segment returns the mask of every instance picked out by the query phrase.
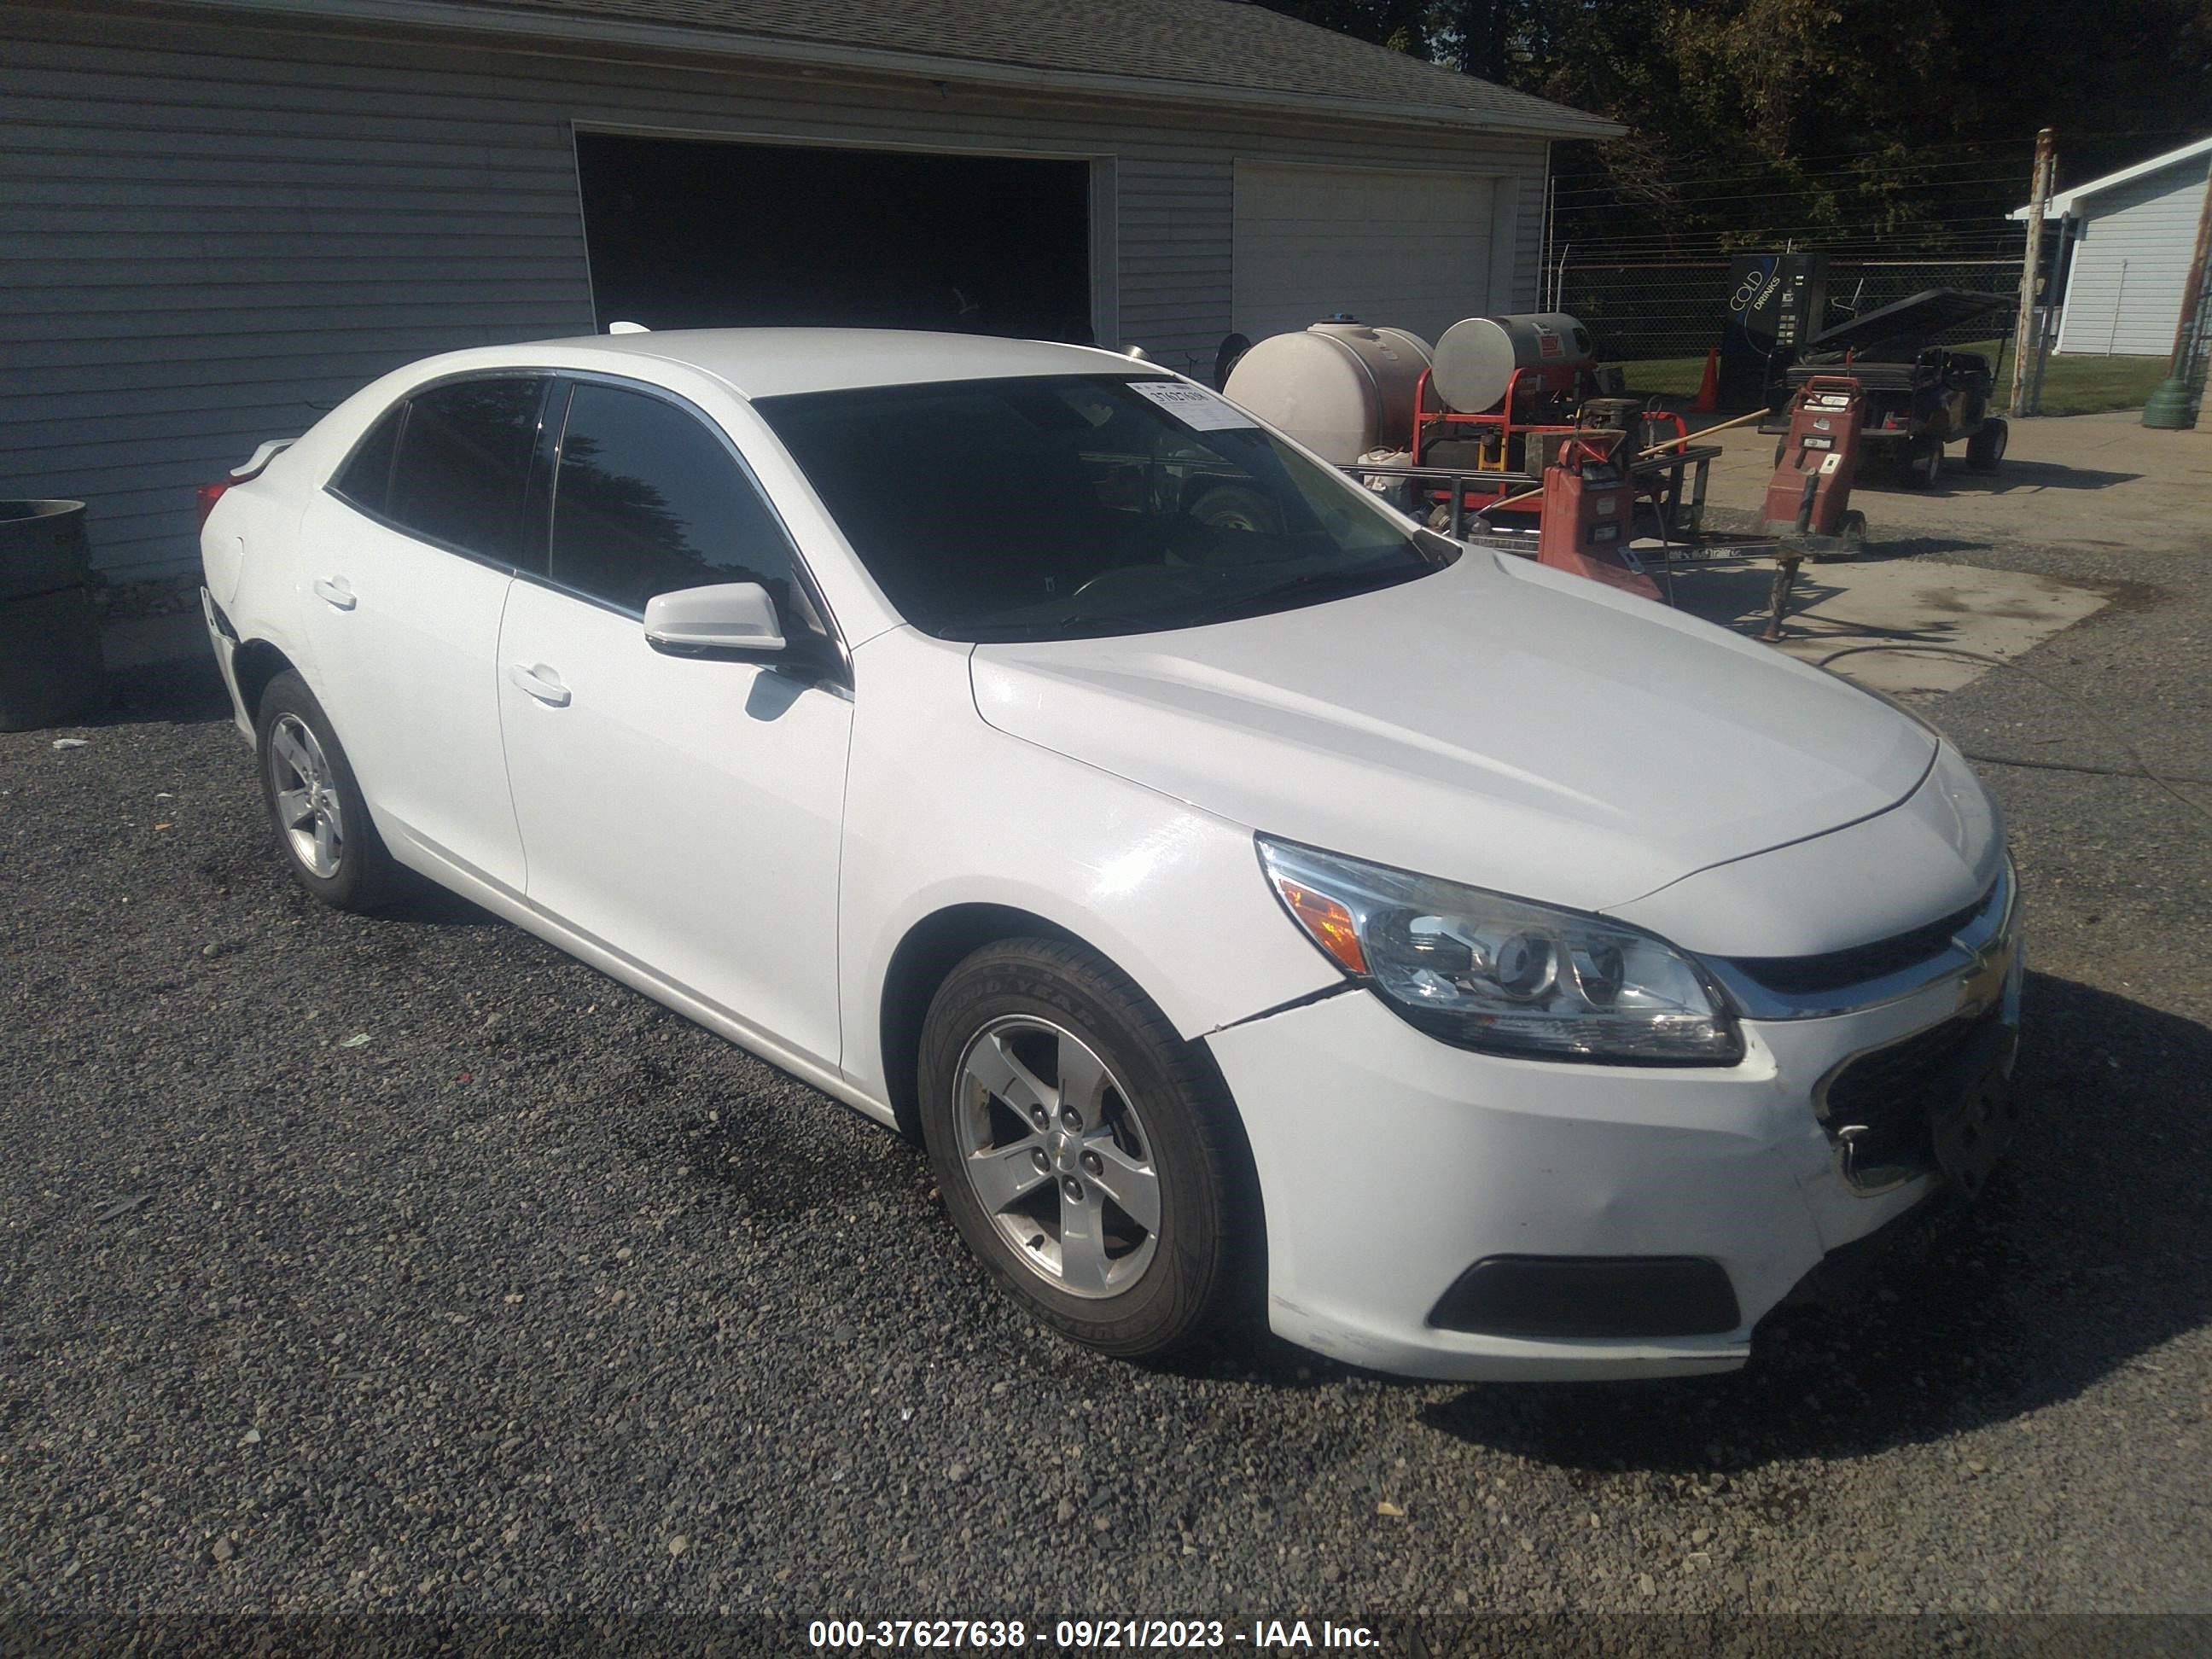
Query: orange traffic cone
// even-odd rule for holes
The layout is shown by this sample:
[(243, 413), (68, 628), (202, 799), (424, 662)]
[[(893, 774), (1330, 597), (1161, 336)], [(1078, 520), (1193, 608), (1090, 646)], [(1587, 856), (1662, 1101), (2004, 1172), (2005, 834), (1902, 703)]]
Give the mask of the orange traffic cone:
[(1717, 407), (1717, 349), (1709, 349), (1700, 385), (1692, 406), (1694, 412), (1705, 413), (1714, 412)]

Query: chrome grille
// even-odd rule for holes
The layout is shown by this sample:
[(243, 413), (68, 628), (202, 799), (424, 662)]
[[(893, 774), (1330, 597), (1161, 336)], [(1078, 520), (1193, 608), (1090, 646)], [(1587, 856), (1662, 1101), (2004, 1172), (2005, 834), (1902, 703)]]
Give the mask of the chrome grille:
[(1972, 905), (1905, 932), (1842, 951), (1796, 957), (1704, 957), (1702, 962), (1745, 1017), (1753, 1019), (1802, 1019), (1851, 1012), (1902, 998), (1947, 978), (1971, 974), (2003, 946), (2014, 919), (2017, 888), (2008, 858), (1992, 884)]

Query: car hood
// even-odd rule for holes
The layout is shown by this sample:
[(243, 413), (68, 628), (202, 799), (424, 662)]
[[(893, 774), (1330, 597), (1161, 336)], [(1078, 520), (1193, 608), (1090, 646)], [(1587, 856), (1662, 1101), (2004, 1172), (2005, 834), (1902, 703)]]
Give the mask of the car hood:
[(1434, 575), (1329, 604), (1199, 628), (1121, 637), (975, 647), (969, 661), (978, 712), (994, 726), (1268, 834), (1414, 871), (1589, 910), (1624, 903), (1704, 868), (1827, 831), (1891, 808), (1911, 793), (1933, 762), (1936, 738), (1915, 721), (1844, 682), (1666, 607), (1511, 557), (1475, 551)]

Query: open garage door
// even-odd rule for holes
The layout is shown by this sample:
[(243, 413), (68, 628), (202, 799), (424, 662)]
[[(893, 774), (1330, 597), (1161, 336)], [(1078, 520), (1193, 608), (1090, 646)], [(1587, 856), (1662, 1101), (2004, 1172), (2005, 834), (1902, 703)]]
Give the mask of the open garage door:
[(1088, 161), (684, 140), (579, 131), (577, 147), (589, 263), (599, 327), (623, 319), (655, 327), (802, 325), (899, 327), (1089, 342), (1092, 331)]
[(1348, 312), (1366, 322), (1407, 328), (1431, 341), (1453, 321), (1501, 308), (1490, 299), (1493, 233), (1493, 184), (1491, 179), (1444, 173), (1269, 164), (1239, 161), (1235, 170), (1233, 326), (1255, 341), (1270, 334), (1300, 329), (1337, 312)]

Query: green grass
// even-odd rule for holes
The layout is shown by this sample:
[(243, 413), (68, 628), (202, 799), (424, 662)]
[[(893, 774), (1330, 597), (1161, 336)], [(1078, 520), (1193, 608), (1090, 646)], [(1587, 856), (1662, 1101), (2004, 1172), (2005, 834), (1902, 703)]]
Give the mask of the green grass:
[[(2167, 363), (2165, 358), (2053, 356), (2046, 361), (2042, 397), (2041, 413), (2055, 416), (2142, 408), (2149, 392), (2166, 376)], [(1705, 359), (1701, 357), (1637, 361), (1623, 364), (1630, 393), (1639, 396), (1661, 395), (1686, 398), (1694, 397), (1702, 378)], [(1998, 395), (2008, 398), (2012, 357), (2008, 346)], [(1963, 348), (1984, 354), (1995, 363), (1998, 343), (1993, 340)]]

